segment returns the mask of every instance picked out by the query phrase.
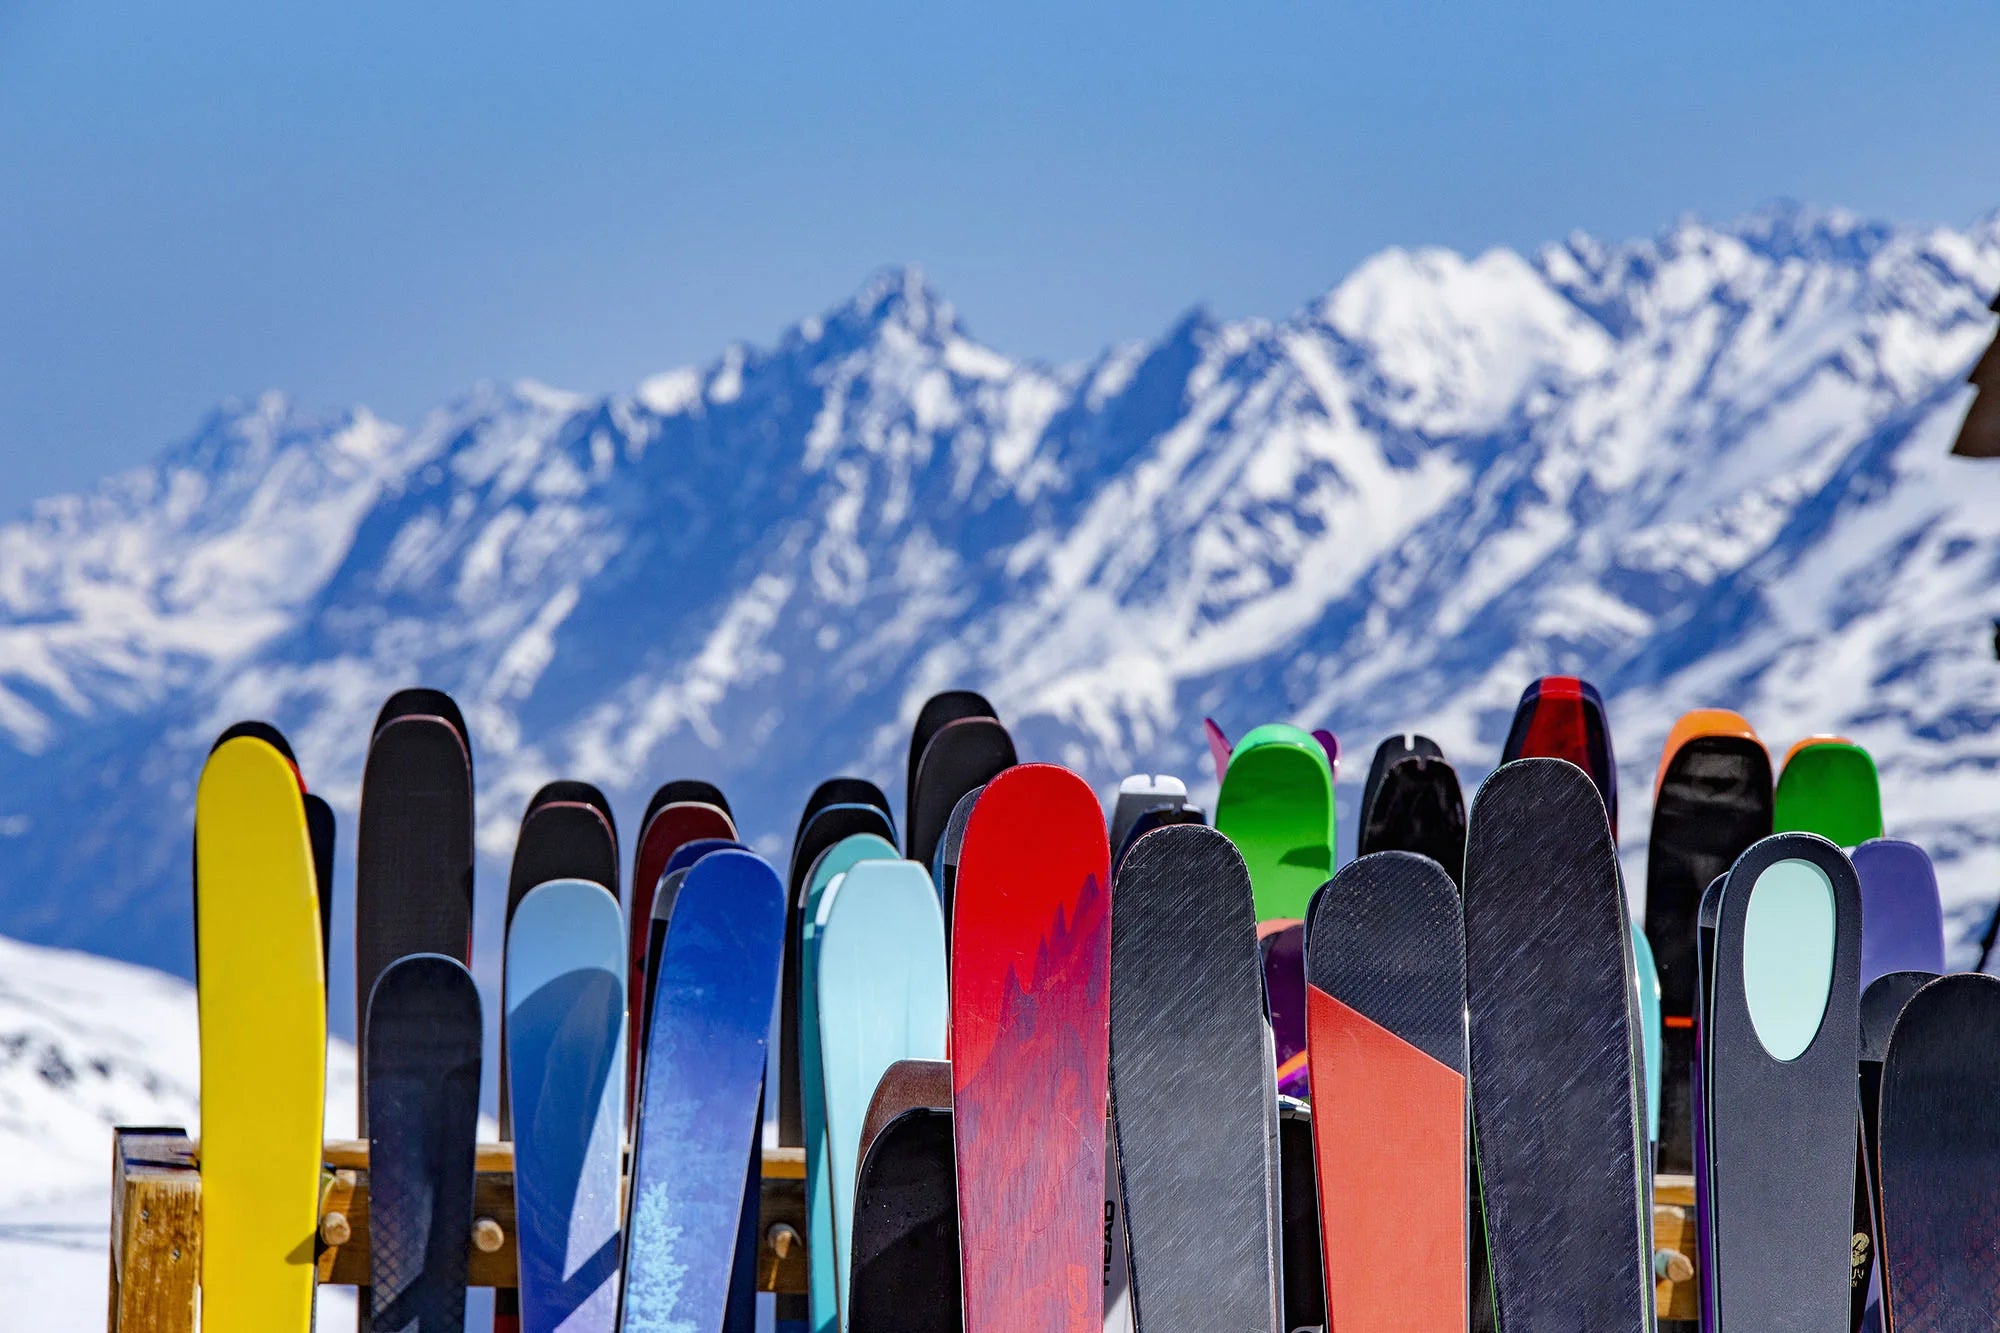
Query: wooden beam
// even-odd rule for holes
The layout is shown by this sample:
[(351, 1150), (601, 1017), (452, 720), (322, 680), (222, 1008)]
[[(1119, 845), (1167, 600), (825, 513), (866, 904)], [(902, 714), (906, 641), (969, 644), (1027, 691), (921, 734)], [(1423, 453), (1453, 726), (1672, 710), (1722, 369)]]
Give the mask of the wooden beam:
[(1656, 1315), (1660, 1320), (1696, 1320), (1700, 1317), (1694, 1262), (1698, 1252), (1693, 1176), (1666, 1175), (1656, 1178), (1654, 1193), (1654, 1256)]
[(195, 1333), (201, 1252), (200, 1180), (189, 1139), (179, 1127), (118, 1129), (114, 1135), (108, 1328), (114, 1333)]

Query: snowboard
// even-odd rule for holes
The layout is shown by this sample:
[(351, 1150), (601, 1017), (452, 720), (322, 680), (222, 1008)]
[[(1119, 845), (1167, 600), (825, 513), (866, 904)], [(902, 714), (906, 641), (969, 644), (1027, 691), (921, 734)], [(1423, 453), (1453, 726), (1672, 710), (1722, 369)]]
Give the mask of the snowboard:
[(1860, 888), (1851, 865), (1835, 846), (1814, 834), (1788, 833), (1761, 840), (1740, 858), (1723, 882), (1716, 908), (1708, 1011), (1703, 1015), (1703, 1099), (1709, 1205), (1709, 1269), (1715, 1319), (1725, 1328), (1843, 1328), (1850, 1318), (1859, 1019)]
[(1369, 823), (1381, 784), (1390, 767), (1406, 758), (1444, 758), (1442, 750), (1430, 737), (1412, 733), (1399, 733), (1384, 739), (1375, 749), (1364, 783), (1362, 801), (1359, 810), (1360, 823), (1364, 827)]
[(749, 1277), (737, 1254), (746, 1208), (755, 1208), (761, 1115), (759, 1111), (773, 1005), (776, 1001), (787, 913), (784, 885), (765, 860), (749, 852), (725, 849), (704, 857), (690, 869), (675, 901), (654, 983), (654, 1011), (635, 1134), (621, 1329), (636, 1333), (725, 1328), (733, 1287)]
[(505, 951), (506, 1042), (515, 1149), (516, 1237), (519, 1259), (519, 1322), (524, 1333), (609, 1333), (617, 1317), (620, 1252), (620, 1185), (624, 1134), (625, 938), (618, 902), (603, 885), (581, 878), (545, 882), (525, 894), (516, 908)]
[(1863, 990), (1880, 976), (1899, 971), (1944, 972), (1945, 958), (1942, 916), (1936, 876), (1929, 857), (1920, 846), (1904, 841), (1882, 838), (1862, 842), (1849, 855), (1860, 885), (1862, 920), (1860, 978)]
[(1259, 939), (1265, 1001), (1274, 1047), (1277, 1092), (1283, 1095), (1310, 1101), (1310, 1079), (1307, 1048), (1307, 992), (1303, 921), (1286, 921), (1282, 918), (1262, 923)]
[(871, 805), (887, 817), (892, 816), (888, 800), (877, 785), (865, 779), (842, 776), (828, 779), (820, 783), (808, 797), (795, 833), (795, 847), (816, 815), (825, 808), (836, 805)]
[(1145, 811), (1159, 806), (1178, 807), (1186, 804), (1188, 795), (1185, 784), (1178, 778), (1170, 775), (1137, 774), (1122, 779), (1115, 802), (1109, 832), (1109, 844), (1114, 850), (1122, 849), (1135, 822)]
[(1884, 834), (1878, 774), (1867, 750), (1842, 737), (1812, 737), (1795, 744), (1787, 755), (1775, 789), (1774, 830), (1816, 833), (1842, 847), (1853, 847)]
[(801, 1147), (805, 1142), (799, 1073), (802, 1059), (797, 1022), (801, 1004), (800, 944), (806, 927), (808, 879), (812, 868), (823, 853), (846, 838), (864, 833), (894, 844), (896, 831), (887, 814), (871, 803), (830, 804), (811, 816), (804, 824), (793, 847), (788, 876), (789, 925), (783, 942), (782, 985), (777, 1037), (779, 1054), (778, 1127), (780, 1144)]
[(1210, 755), (1218, 787), (1225, 779), (1233, 748), (1225, 733), (1213, 719), (1204, 717), (1203, 722), (1203, 731)]
[(312, 1328), (327, 1038), (325, 984), (312, 853), (296, 769), (279, 751), (263, 740), (240, 735), (217, 746), (204, 765), (196, 794), (195, 871), (202, 907), (197, 924), (202, 970), (197, 987), (202, 1125), (198, 1150), (203, 1181), (203, 1327), (211, 1333), (305, 1333)]
[(963, 845), (955, 904), (950, 983), (956, 1177), (960, 1208), (965, 1333), (1089, 1333), (1101, 1329), (1104, 1175), (1111, 897), (1106, 829), (1095, 795), (1080, 777), (1058, 766), (1031, 763), (996, 775), (973, 810)]
[(1482, 1209), (1493, 1318), (1502, 1330), (1543, 1326), (1598, 1330), (1641, 1330), (1650, 1326), (1653, 1293), (1642, 1087), (1638, 1077), (1626, 906), (1602, 797), (1583, 770), (1560, 760), (1533, 757), (1504, 764), (1482, 783), (1471, 808), (1464, 893), (1465, 957), (1477, 1180)]
[(1270, 724), (1247, 733), (1235, 749), (1217, 800), (1215, 827), (1236, 843), (1250, 870), (1258, 919), (1303, 918), (1312, 895), (1331, 874), (1334, 839), (1333, 786), (1324, 751), (1306, 732), (1283, 724)]
[(698, 779), (674, 779), (660, 785), (650, 798), (640, 825), (642, 830), (661, 806), (686, 802), (713, 805), (733, 820), (733, 813), (724, 793), (714, 784)]
[[(1467, 1028), (1465, 927), (1458, 888), (1435, 861), (1408, 852), (1381, 852), (1344, 866), (1312, 903), (1306, 955), (1308, 1027), (1315, 1088), (1314, 1117), (1328, 1324), (1346, 1333), (1411, 1329), (1463, 1330), (1469, 1321)], [(1533, 1327), (1539, 1305), (1513, 1304), (1501, 1326)], [(1496, 1194), (1513, 1183), (1497, 1155), (1487, 1181)], [(1495, 1265), (1512, 1295), (1521, 1261)], [(1495, 1239), (1514, 1239), (1503, 1218)]]
[(1564, 759), (1582, 769), (1591, 779), (1603, 802), (1614, 844), (1617, 838), (1618, 816), (1616, 769), (1607, 714), (1600, 693), (1589, 683), (1571, 676), (1545, 676), (1527, 687), (1518, 704), (1502, 754), (1502, 764), (1521, 758), (1538, 757)]
[(1772, 832), (1772, 773), (1769, 755), (1746, 720), (1727, 710), (1701, 709), (1681, 715), (1669, 733), (1656, 777), (1647, 866), (1644, 930), (1658, 969), (1662, 1018), (1661, 1087), (1658, 1164), (1662, 1172), (1685, 1174), (1694, 1170), (1691, 1072), (1694, 1066), (1693, 1034), (1696, 999), (1696, 921), (1703, 891), (1756, 841)]
[[(368, 1048), (367, 1012), (376, 981), (395, 960), (416, 953), (440, 954), (470, 963), (473, 921), (473, 798), (470, 763), (463, 738), (450, 722), (440, 716), (405, 714), (385, 722), (369, 743), (360, 792), (355, 886), (356, 1018), (360, 1046)], [(360, 1133), (368, 1133), (367, 1062), (359, 1078)]]
[(1882, 1071), (1880, 1144), (1887, 1315), (1895, 1333), (1948, 1333), (1991, 1325), (2000, 1303), (2000, 1203), (1993, 1184), (2000, 1175), (2000, 1061), (2000, 980), (1980, 974), (1955, 974), (1931, 982), (1910, 999), (1896, 1023)]
[(916, 789), (923, 757), (938, 733), (946, 726), (965, 719), (997, 719), (997, 713), (985, 697), (971, 690), (946, 690), (933, 695), (922, 705), (913, 725), (906, 766), (905, 821), (910, 821), (916, 804)]
[(856, 1178), (852, 1262), (844, 1283), (850, 1294), (851, 1328), (860, 1333), (960, 1333), (965, 1326), (960, 1288), (960, 1242), (952, 1115), (949, 1107), (911, 1106), (886, 1123), (872, 1141)]
[[(863, 1120), (884, 1071), (901, 1059), (944, 1059), (949, 1006), (943, 922), (936, 892), (923, 866), (900, 860), (861, 860), (845, 871), (839, 889), (825, 897), (814, 944), (818, 1013), (832, 1018), (818, 1025), (824, 1093), (827, 1175), (830, 1179), (836, 1273), (846, 1272), (851, 1262), (854, 1188)], [(848, 1327), (849, 1294), (840, 1293), (841, 1327)]]
[(475, 983), (461, 960), (440, 953), (416, 953), (391, 963), (380, 975), (371, 992), (363, 1057), (368, 1086), (370, 1311), (376, 1333), (458, 1333), (464, 1329), (469, 1241), (472, 1225), (483, 1033), (481, 1003)]
[(668, 801), (654, 808), (646, 818), (636, 850), (628, 913), (628, 1096), (636, 1103), (640, 1059), (644, 1049), (643, 1021), (648, 1008), (649, 989), (647, 968), (651, 944), (654, 900), (669, 859), (682, 845), (701, 840), (734, 840), (737, 832), (732, 818), (719, 807), (706, 801)]
[[(1358, 855), (1383, 851), (1402, 851), (1424, 855), (1437, 862), (1458, 885), (1463, 881), (1466, 835), (1466, 809), (1457, 771), (1438, 753), (1419, 752), (1398, 757), (1377, 774), (1371, 770), (1371, 792), (1364, 799), (1364, 812), (1357, 841)], [(1435, 744), (1419, 736), (1416, 743), (1435, 751)]]
[(1873, 1327), (1879, 1331), (1881, 1198), (1879, 1162), (1879, 1111), (1883, 1064), (1894, 1025), (1911, 996), (1939, 975), (1933, 971), (1888, 972), (1868, 984), (1862, 995), (1860, 1011), (1860, 1135), (1857, 1168), (1854, 1257), (1851, 1288), (1853, 1328), (1862, 1329), (1869, 1308), (1879, 1311)]
[(1249, 873), (1227, 837), (1209, 828), (1184, 826), (1159, 830), (1135, 846), (1118, 873), (1111, 927), (1110, 1088), (1130, 1271), (1130, 1300), (1136, 1326), (1274, 1330), (1280, 1320), (1275, 1219), (1275, 1084), (1265, 1053), (1263, 987)]
[(896, 862), (898, 858), (894, 846), (874, 832), (855, 833), (826, 849), (816, 858), (805, 883), (805, 922), (798, 945), (800, 976), (796, 1023), (800, 1056), (799, 1080), (803, 1139), (806, 1155), (807, 1244), (809, 1317), (815, 1330), (837, 1326), (839, 1315), (839, 1264), (834, 1229), (834, 1207), (826, 1121), (825, 1083), (819, 1020), (818, 946), (821, 920), (830, 910), (833, 893), (847, 871), (864, 861)]
[(1115, 873), (1116, 868), (1142, 837), (1159, 828), (1188, 825), (1205, 825), (1207, 821), (1206, 813), (1201, 807), (1183, 802), (1178, 804), (1163, 804), (1150, 807), (1140, 812), (1127, 831), (1124, 840), (1114, 846), (1113, 868)]
[(1288, 1333), (1313, 1333), (1324, 1328), (1327, 1318), (1320, 1226), (1320, 1208), (1315, 1169), (1311, 1107), (1304, 1101), (1283, 1096), (1279, 1097), (1279, 1161), (1280, 1179), (1282, 1328)]
[(905, 855), (920, 865), (931, 867), (953, 809), (961, 797), (1017, 763), (1016, 749), (1006, 729), (991, 717), (972, 717), (952, 722), (939, 729), (924, 751), (912, 783), (912, 802), (906, 810)]
[(906, 1059), (891, 1064), (879, 1080), (864, 1117), (858, 1149), (859, 1156), (864, 1162), (874, 1140), (888, 1123), (909, 1110), (917, 1109), (949, 1111), (951, 1106), (951, 1072), (948, 1060)]

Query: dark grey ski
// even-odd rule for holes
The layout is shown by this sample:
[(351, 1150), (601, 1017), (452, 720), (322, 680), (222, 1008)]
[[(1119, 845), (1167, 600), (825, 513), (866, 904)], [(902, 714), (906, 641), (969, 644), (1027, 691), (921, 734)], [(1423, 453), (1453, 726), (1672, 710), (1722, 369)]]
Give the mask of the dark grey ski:
[(952, 1119), (949, 1109), (912, 1108), (892, 1119), (873, 1139), (857, 1175), (852, 1245), (850, 1327), (855, 1333), (962, 1333), (963, 1319), (959, 1277), (959, 1235)]
[(1565, 761), (1537, 758), (1504, 764), (1482, 784), (1471, 809), (1464, 895), (1471, 1076), (1477, 1173), (1483, 1208), (1494, 1320), (1505, 1333), (1542, 1329), (1627, 1333), (1652, 1326), (1652, 1281), (1644, 1103), (1635, 1050), (1627, 911), (1604, 805), (1589, 776)]
[(1110, 1087), (1130, 1259), (1132, 1308), (1138, 1328), (1276, 1329), (1280, 1318), (1273, 1211), (1275, 1096), (1274, 1070), (1265, 1052), (1261, 965), (1249, 874), (1242, 857), (1224, 834), (1201, 826), (1161, 828), (1135, 845), (1115, 878), (1111, 942)]
[(383, 971), (372, 992), (364, 1060), (368, 1073), (370, 1290), (367, 1296), (376, 1333), (458, 1333), (464, 1326), (483, 1037), (481, 1003), (472, 977), (460, 961), (432, 952), (404, 957)]

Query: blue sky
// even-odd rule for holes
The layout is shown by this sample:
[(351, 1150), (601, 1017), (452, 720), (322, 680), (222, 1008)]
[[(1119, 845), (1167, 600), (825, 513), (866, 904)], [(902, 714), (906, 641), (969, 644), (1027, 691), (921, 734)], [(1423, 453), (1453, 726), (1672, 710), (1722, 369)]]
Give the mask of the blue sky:
[(1618, 236), (1651, 233), (1687, 209), (1725, 218), (1781, 194), (1899, 219), (1964, 223), (2000, 203), (2000, 4), (1548, 3), (1535, 6), (1252, 4), (907, 6), (462, 3), (8, 0), (0, 4), (0, 511), (146, 458), (222, 397), (281, 386), (313, 406), (365, 402), (398, 420), (477, 380), (531, 376), (578, 390), (613, 389), (835, 304), (884, 262), (922, 262), (978, 335), (1009, 352), (1058, 360), (1156, 331), (1196, 302), (1227, 315), (1288, 312), (1384, 244), (1532, 245), (1578, 226)]

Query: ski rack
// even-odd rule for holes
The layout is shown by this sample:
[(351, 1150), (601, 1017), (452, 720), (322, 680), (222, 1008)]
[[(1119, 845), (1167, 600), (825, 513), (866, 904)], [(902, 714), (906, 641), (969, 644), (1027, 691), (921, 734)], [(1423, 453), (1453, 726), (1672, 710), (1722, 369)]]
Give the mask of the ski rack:
[[(201, 1182), (193, 1144), (183, 1128), (119, 1128), (114, 1134), (108, 1330), (112, 1333), (198, 1333), (197, 1294), (201, 1252)], [(363, 1285), (369, 1276), (366, 1142), (334, 1139), (325, 1145), (317, 1261), (321, 1284)], [(763, 1154), (757, 1287), (764, 1291), (804, 1295), (807, 1286), (803, 1149), (766, 1147)], [(515, 1287), (513, 1156), (511, 1143), (478, 1145), (469, 1274), (473, 1286)], [(1692, 1176), (1662, 1176), (1654, 1184), (1655, 1299), (1660, 1319), (1696, 1319), (1694, 1194)]]
[[(180, 1127), (145, 1127), (114, 1130), (108, 1330), (112, 1333), (196, 1333), (201, 1248), (201, 1180), (193, 1143)], [(369, 1276), (367, 1142), (331, 1139), (324, 1146), (317, 1256), (318, 1278), (321, 1285), (366, 1285)], [(763, 1149), (758, 1289), (799, 1295), (806, 1293), (804, 1156), (802, 1148)], [(485, 1142), (475, 1149), (474, 1227), (468, 1239), (470, 1284), (483, 1287), (513, 1287), (518, 1285), (514, 1236), (513, 1144)]]

